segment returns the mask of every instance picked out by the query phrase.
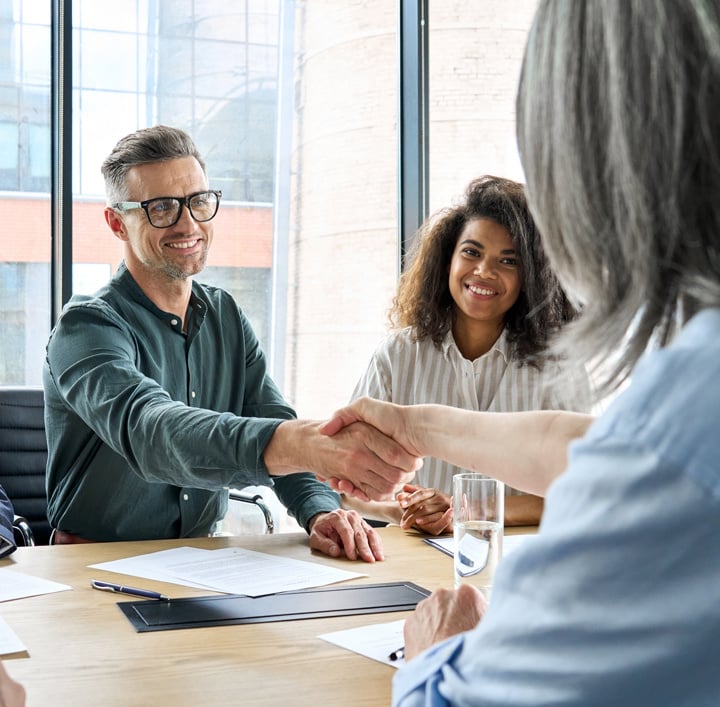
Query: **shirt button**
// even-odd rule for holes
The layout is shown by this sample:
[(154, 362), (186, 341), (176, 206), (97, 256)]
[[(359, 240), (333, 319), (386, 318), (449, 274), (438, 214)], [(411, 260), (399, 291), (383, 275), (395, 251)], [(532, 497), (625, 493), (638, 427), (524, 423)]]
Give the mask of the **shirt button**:
[(184, 501), (188, 501), (189, 499), (189, 495), (187, 494), (183, 494), (183, 499)]
[(177, 326), (178, 322), (178, 320), (177, 319), (173, 319), (169, 322), (174, 326)]
[(191, 392), (191, 397), (194, 399), (196, 396), (195, 390)]

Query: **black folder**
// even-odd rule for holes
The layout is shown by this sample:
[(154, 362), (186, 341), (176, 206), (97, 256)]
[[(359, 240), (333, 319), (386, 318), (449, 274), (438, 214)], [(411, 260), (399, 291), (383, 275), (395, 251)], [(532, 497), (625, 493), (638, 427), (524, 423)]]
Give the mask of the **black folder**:
[(147, 600), (124, 602), (118, 604), (137, 632), (148, 632), (165, 630), (293, 620), (358, 614), (366, 614), (412, 610), (418, 602), (431, 593), (427, 590), (411, 582), (395, 582), (391, 583), (308, 589), (253, 597), (241, 595), (206, 596), (175, 599), (167, 601)]

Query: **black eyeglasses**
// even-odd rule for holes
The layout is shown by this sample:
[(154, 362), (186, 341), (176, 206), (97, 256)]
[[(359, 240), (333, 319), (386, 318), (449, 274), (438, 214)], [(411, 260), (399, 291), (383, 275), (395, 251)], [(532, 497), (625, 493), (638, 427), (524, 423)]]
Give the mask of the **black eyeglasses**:
[(111, 207), (121, 211), (126, 211), (140, 208), (144, 210), (151, 225), (157, 228), (167, 228), (176, 224), (181, 217), (183, 205), (187, 207), (193, 219), (198, 222), (206, 222), (214, 218), (218, 210), (222, 192), (217, 190), (209, 190), (195, 193), (185, 197), (158, 197), (139, 202), (135, 201), (115, 202)]

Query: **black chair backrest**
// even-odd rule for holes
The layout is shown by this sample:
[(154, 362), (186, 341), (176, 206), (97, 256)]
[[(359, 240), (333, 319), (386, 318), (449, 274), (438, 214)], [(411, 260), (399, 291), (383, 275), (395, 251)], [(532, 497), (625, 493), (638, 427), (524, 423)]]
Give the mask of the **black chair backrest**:
[(30, 525), (36, 545), (48, 545), (51, 530), (47, 516), (47, 501), (45, 483), (47, 452), (44, 419), (44, 400), (42, 388), (28, 387), (0, 387), (0, 482), (13, 504), (15, 513), (26, 518)]

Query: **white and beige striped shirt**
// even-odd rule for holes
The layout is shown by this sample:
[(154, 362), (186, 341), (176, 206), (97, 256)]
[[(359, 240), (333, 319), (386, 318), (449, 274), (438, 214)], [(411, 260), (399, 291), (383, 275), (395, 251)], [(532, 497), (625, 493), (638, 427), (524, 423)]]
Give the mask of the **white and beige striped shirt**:
[[(367, 396), (400, 404), (436, 403), (477, 411), (513, 412), (546, 409), (560, 409), (588, 412), (591, 406), (589, 379), (585, 372), (562, 371), (562, 378), (558, 377), (558, 362), (549, 362), (541, 369), (510, 360), (510, 349), (504, 332), (488, 352), (473, 361), (463, 358), (450, 331), (438, 349), (430, 339), (413, 342), (408, 328), (391, 334), (377, 348), (364, 375), (356, 386), (351, 399)], [(452, 495), (452, 477), (460, 468), (434, 458), (426, 458), (415, 479), (418, 485), (435, 488)], [(507, 493), (521, 493), (506, 486)]]

